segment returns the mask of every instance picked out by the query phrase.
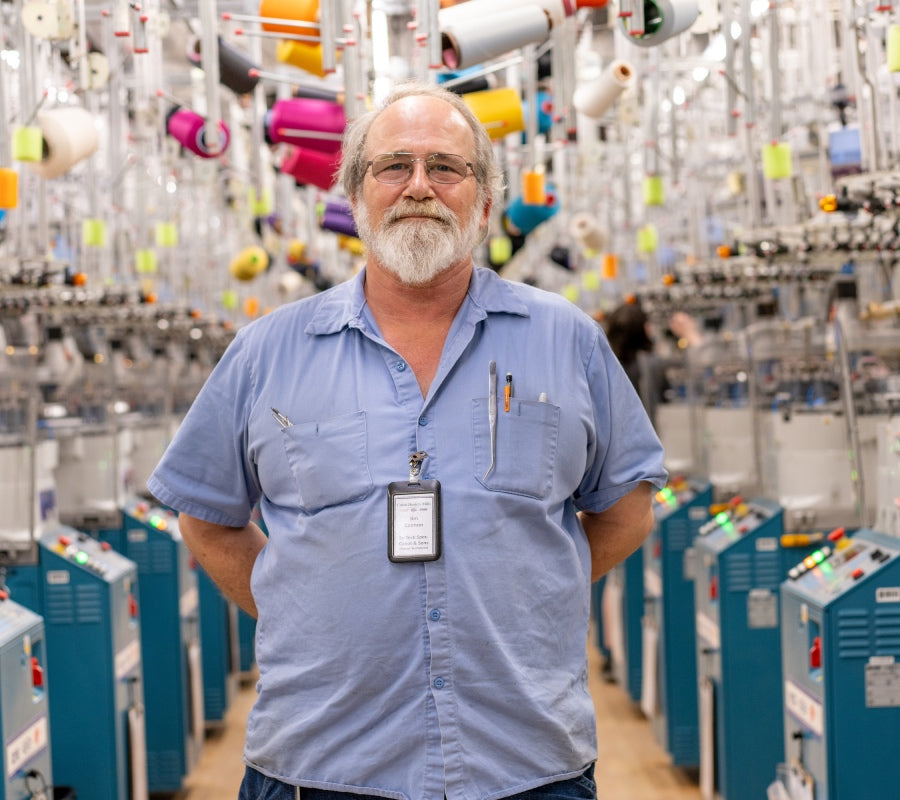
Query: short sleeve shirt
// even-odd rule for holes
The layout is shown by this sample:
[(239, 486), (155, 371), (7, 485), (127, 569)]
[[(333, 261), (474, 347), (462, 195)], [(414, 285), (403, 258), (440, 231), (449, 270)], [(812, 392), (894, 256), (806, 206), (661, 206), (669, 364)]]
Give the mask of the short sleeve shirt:
[[(147, 486), (158, 499), (185, 513), (226, 526), (244, 526), (258, 502), (269, 537), (253, 568), (251, 586), (259, 614), (257, 630), (258, 696), (248, 720), (244, 759), (257, 770), (292, 784), (409, 800), (488, 800), (577, 775), (596, 757), (594, 710), (588, 690), (586, 647), (590, 602), (590, 550), (576, 511), (603, 511), (645, 480), (660, 488), (666, 480), (661, 446), (634, 389), (593, 320), (560, 296), (503, 280), (490, 270), (475, 268), (468, 292), (447, 337), (438, 370), (425, 399), (410, 366), (382, 338), (365, 302), (364, 271), (347, 283), (278, 309), (240, 330), (193, 404)], [(441, 481), (443, 552), (435, 562), (394, 563), (387, 558), (387, 484), (408, 478), (410, 453), (426, 451), (421, 477)], [(489, 365), (494, 360), (499, 378), (495, 440), (489, 422)], [(512, 395), (507, 412), (503, 392), (507, 372), (512, 376)]]

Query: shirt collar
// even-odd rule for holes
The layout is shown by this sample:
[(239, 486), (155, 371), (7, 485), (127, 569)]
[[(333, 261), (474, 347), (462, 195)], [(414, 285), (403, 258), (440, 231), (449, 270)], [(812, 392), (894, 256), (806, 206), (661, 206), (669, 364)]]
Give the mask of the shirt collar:
[[(326, 293), (306, 329), (306, 333), (313, 335), (329, 335), (349, 327), (364, 328), (363, 314), (366, 303), (364, 290), (365, 268), (357, 275)], [(492, 270), (475, 267), (466, 298), (480, 311), (482, 318), (490, 313), (504, 313), (527, 317), (529, 313), (527, 308), (514, 289), (511, 283), (501, 278)]]

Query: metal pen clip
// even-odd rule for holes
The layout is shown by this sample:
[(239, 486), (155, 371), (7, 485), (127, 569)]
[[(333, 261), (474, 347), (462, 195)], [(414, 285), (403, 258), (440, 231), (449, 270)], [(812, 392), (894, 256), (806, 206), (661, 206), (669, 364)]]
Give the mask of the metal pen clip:
[(491, 457), (490, 465), (483, 477), (483, 481), (488, 477), (495, 467), (496, 455), (496, 432), (498, 408), (497, 397), (497, 377), (496, 362), (492, 360), (489, 364), (489, 385), (488, 408), (490, 437)]
[(426, 451), (419, 451), (410, 455), (409, 464), (409, 483), (419, 483), (420, 481), (421, 464), (428, 455)]
[(283, 429), (293, 426), (291, 422), (287, 417), (282, 414), (274, 407), (272, 407), (271, 410), (274, 418)]

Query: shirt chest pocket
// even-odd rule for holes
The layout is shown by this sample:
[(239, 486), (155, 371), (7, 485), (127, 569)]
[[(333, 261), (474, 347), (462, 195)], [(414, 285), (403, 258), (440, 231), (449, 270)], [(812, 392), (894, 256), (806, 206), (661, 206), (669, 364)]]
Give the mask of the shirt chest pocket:
[(290, 470), (299, 495), (299, 507), (308, 512), (314, 512), (330, 506), (362, 500), (373, 489), (373, 483), (367, 459), (367, 428), (365, 411), (353, 413), (318, 421), (291, 425), (282, 430), (282, 440)]
[(497, 416), (496, 431), (496, 446), (493, 457), (487, 397), (473, 400), (472, 419), (474, 454), (474, 473), (477, 480), (490, 490), (519, 494), (541, 499), (547, 496), (552, 486), (559, 434), (559, 408), (546, 402), (512, 401), (509, 412), (504, 411), (501, 403)]

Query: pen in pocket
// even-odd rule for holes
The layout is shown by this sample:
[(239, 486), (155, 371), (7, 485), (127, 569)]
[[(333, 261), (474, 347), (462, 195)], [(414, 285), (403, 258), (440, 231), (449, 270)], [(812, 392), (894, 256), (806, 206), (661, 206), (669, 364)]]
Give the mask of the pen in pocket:
[(274, 418), (278, 423), (282, 429), (292, 426), (291, 422), (287, 417), (282, 414), (273, 406), (271, 409)]
[(488, 413), (490, 437), (490, 454), (491, 458), (490, 463), (482, 479), (486, 480), (495, 467), (496, 460), (497, 424), (497, 380), (496, 361), (489, 361), (489, 382), (488, 405)]

